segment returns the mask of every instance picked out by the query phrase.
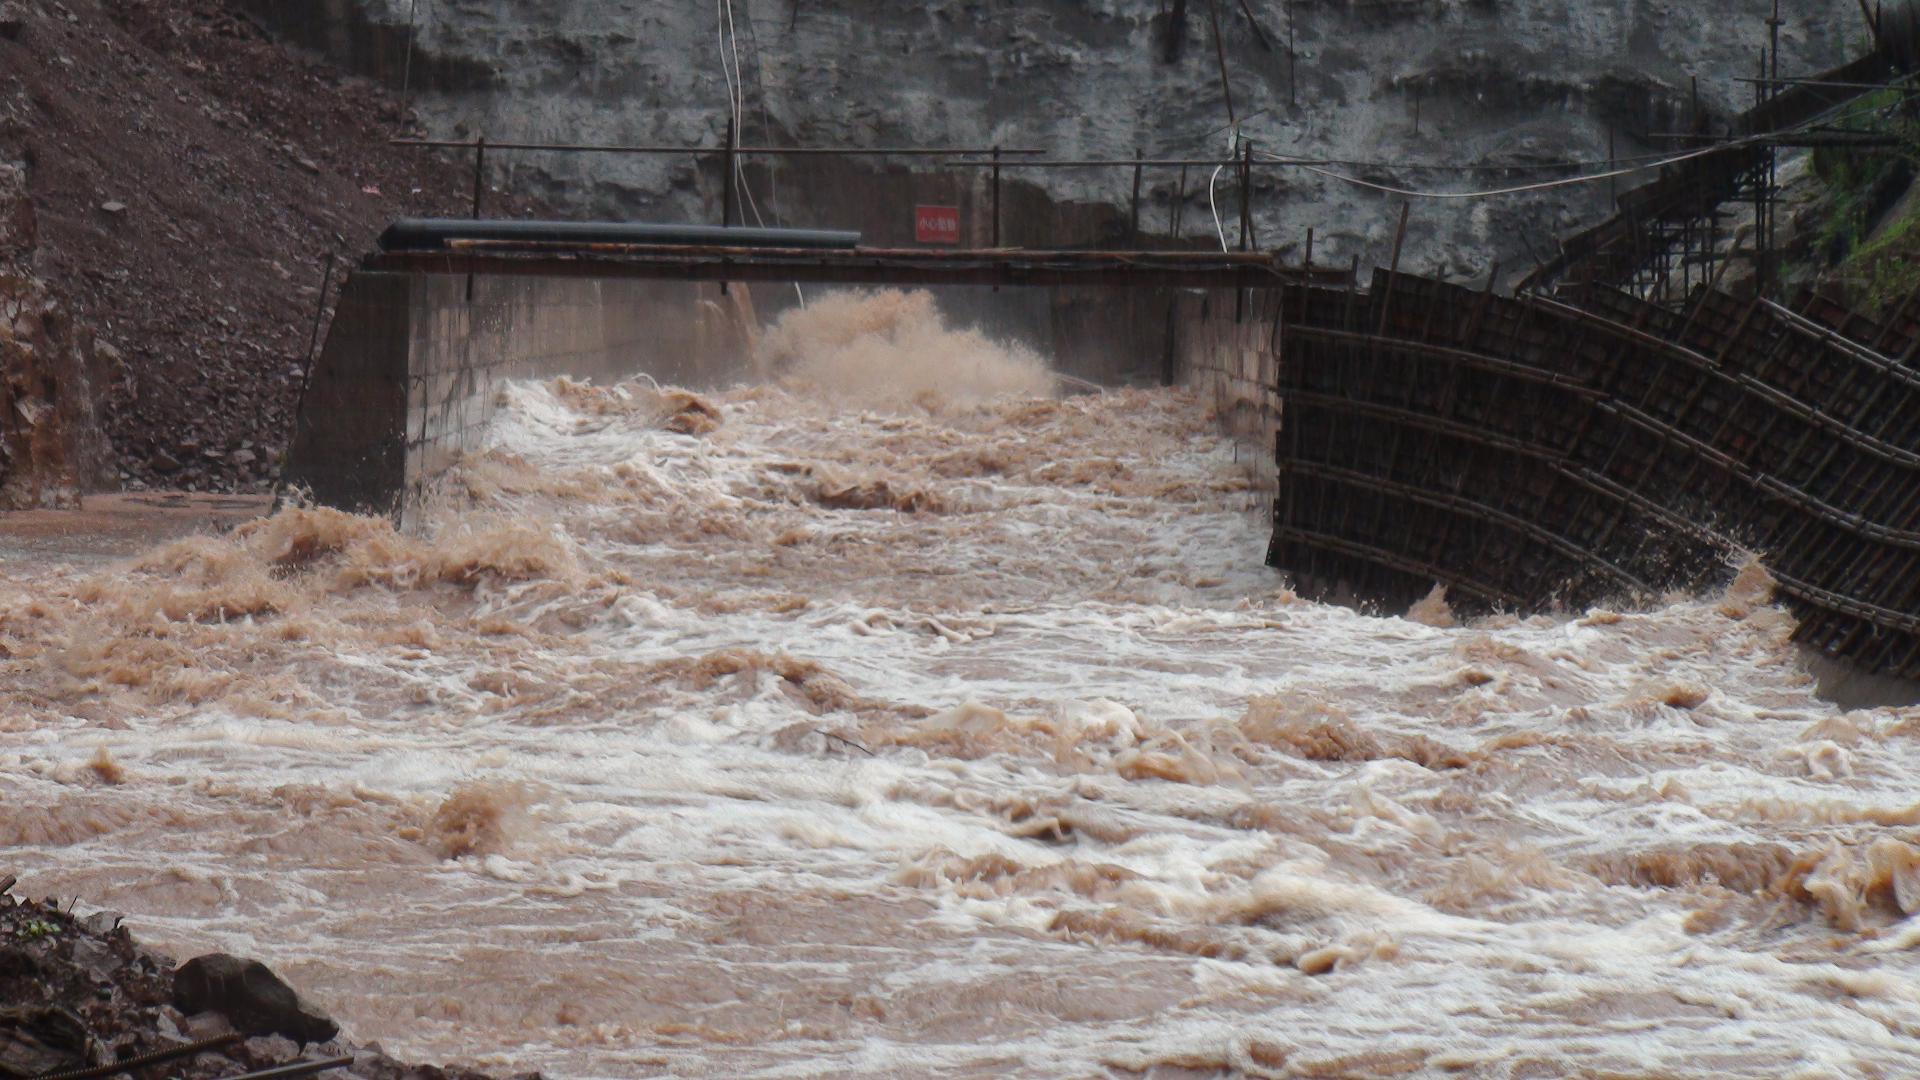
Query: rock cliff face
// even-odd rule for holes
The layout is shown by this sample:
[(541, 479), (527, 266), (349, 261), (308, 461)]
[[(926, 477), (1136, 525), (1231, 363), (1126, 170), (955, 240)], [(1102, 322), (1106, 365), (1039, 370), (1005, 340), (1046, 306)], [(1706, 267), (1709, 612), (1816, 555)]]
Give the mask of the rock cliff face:
[(0, 510), (63, 505), (75, 501), (81, 491), (104, 484), (110, 474), (108, 449), (95, 407), (101, 371), (112, 350), (96, 345), (88, 331), (75, 323), (63, 298), (32, 272), (37, 233), (33, 205), (27, 196), (25, 168), (17, 163), (0, 161)]
[[(1691, 120), (1693, 79), (1708, 122), (1752, 104), (1752, 85), (1774, 0), (1251, 0), (1247, 3), (1170, 0), (931, 0), (927, 2), (748, 0), (663, 5), (652, 0), (335, 0), (303, 5), (244, 0), (278, 31), (410, 89), (432, 134), (506, 140), (718, 145), (729, 109), (728, 77), (737, 45), (746, 143), (1027, 146), (1064, 157), (1215, 156), (1226, 150), (1228, 117), (1212, 23), (1216, 13), (1235, 113), (1259, 152), (1348, 163), (1331, 168), (1397, 187), (1450, 190), (1508, 187), (1540, 178), (1543, 162), (1607, 159), (1610, 130), (1618, 157), (1659, 152)], [(1496, 257), (1511, 269), (1531, 262), (1527, 248), (1605, 213), (1610, 185), (1603, 183), (1490, 200), (1416, 200), (1406, 251), (1409, 266), (1462, 275), (1480, 274)], [(589, 212), (669, 219), (716, 215), (721, 169), (688, 158), (496, 154), (492, 182)], [(1383, 261), (1401, 199), (1298, 168), (1261, 170), (1254, 192), (1260, 246), (1290, 248), (1314, 227), (1319, 256)], [(898, 240), (914, 198), (952, 198), (953, 174), (896, 179), (894, 196), (877, 204), (844, 164), (798, 161), (752, 176), (759, 211), (799, 225), (859, 224)], [(1867, 43), (1855, 0), (1791, 0), (1781, 5), (1781, 73), (1823, 71)], [(1009, 173), (1038, 181), (1058, 200), (1131, 201), (1131, 169)], [(1142, 227), (1163, 233), (1180, 190), (1178, 170), (1147, 172)], [(1207, 170), (1192, 170), (1184, 187), (1184, 233), (1213, 237)], [(1514, 164), (1517, 170), (1473, 172), (1383, 167), (1380, 163)], [(1239, 197), (1228, 173), (1214, 190), (1231, 241)], [(1027, 235), (1026, 242), (1086, 242), (1099, 236)]]

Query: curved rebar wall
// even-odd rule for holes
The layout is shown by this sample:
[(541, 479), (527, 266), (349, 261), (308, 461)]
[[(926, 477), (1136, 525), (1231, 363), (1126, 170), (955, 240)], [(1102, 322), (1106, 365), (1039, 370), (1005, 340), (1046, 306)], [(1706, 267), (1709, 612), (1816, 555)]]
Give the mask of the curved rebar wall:
[(1291, 289), (1281, 314), (1279, 481), (1269, 562), (1293, 572), (1305, 591), (1343, 591), (1386, 604), (1406, 604), (1440, 581), (1469, 609), (1575, 607), (1704, 584), (1739, 550), (1758, 552), (1799, 615), (1801, 640), (1868, 670), (1920, 678), (1920, 371), (1908, 365), (1920, 336), (1854, 322), (1810, 299), (1800, 311), (1707, 291), (1677, 312), (1603, 287), (1583, 290), (1579, 307), (1538, 297), (1506, 298), (1411, 275), (1378, 272), (1368, 292)]

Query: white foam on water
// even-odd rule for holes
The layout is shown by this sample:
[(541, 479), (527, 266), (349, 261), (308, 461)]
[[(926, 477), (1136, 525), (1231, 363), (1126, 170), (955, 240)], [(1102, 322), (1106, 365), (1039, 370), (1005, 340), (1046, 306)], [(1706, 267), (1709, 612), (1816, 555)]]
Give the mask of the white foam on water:
[[(1229, 1070), (1255, 1075), (1889, 1076), (1920, 1070), (1914, 905), (1920, 904), (1920, 711), (1842, 712), (1815, 699), (1787, 644), (1787, 615), (1744, 599), (1684, 598), (1656, 609), (1461, 623), (1430, 597), (1414, 622), (1299, 601), (1262, 561), (1266, 529), (1201, 401), (1173, 389), (1052, 400), (1016, 350), (968, 367), (967, 385), (942, 393), (938, 366), (985, 339), (945, 336), (925, 303), (828, 306), (850, 326), (788, 325), (784, 381), (710, 396), (561, 382), (509, 386), (490, 451), (460, 467), (422, 538), (342, 515), (293, 510), (240, 535), (161, 549), (115, 575), (0, 582), (0, 848), (26, 888), (132, 912), (135, 932), (181, 954), (216, 946), (260, 955), (333, 1009), (352, 1034), (409, 1057), (543, 1068), (552, 1075), (1070, 1075)], [(904, 396), (875, 390), (888, 363), (914, 375)]]

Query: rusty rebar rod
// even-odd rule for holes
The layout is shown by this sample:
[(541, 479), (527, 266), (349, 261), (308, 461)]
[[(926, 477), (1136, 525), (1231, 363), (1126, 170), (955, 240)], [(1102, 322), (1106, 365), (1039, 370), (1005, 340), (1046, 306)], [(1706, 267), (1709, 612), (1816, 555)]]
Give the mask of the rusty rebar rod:
[(475, 151), (472, 191), (471, 217), (477, 221), (482, 215), (482, 202), (485, 158), (488, 142), (482, 135), (470, 146)]
[(1208, 4), (1220, 75), (1230, 126), (1237, 126), (1237, 122), (1224, 49), (1224, 43), (1217, 12), (1217, 0), (1208, 0)]
[(416, 19), (418, 0), (410, 0), (407, 30), (407, 45), (403, 69), (402, 99), (400, 113), (400, 122), (404, 123), (410, 104), (411, 70), (416, 34)]
[(991, 205), (992, 220), (991, 245), (996, 248), (1001, 247), (1001, 197), (1002, 187), (1001, 166), (1002, 148), (997, 146), (992, 148)]
[(324, 316), (326, 300), (331, 287), (331, 281), (336, 255), (331, 250), (326, 253), (322, 286), (320, 291), (306, 358), (309, 372), (314, 364), (314, 354), (319, 342), (320, 331)]
[(737, 174), (737, 162), (738, 149), (736, 145), (736, 128), (733, 117), (729, 115), (726, 123), (725, 134), (723, 191), (721, 226), (731, 228), (733, 215)]
[(223, 1047), (242, 1040), (244, 1036), (238, 1033), (230, 1033), (198, 1041), (161, 1049), (103, 1064), (37, 1075), (33, 1080), (91, 1080), (195, 1055), (202, 1052)]
[(1140, 204), (1142, 177), (1142, 167), (1138, 162), (1143, 156), (1141, 151), (1136, 147), (1135, 155), (1136, 163), (1133, 171), (1129, 239), (1135, 247), (1139, 247), (1140, 227)]

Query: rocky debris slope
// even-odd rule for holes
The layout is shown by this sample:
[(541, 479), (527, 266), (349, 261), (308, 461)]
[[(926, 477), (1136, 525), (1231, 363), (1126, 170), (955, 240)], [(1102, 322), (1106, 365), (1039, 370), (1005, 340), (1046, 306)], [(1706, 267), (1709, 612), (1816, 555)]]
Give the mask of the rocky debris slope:
[[(287, 1063), (350, 1056), (353, 1062), (322, 1075), (341, 1080), (489, 1080), (486, 1074), (467, 1069), (409, 1065), (344, 1040), (324, 1011), (304, 1000), (261, 963), (215, 953), (176, 967), (170, 959), (140, 947), (112, 912), (78, 918), (51, 902), (20, 901), (4, 893), (12, 878), (0, 880), (0, 1078), (24, 1078), (108, 1064), (204, 1042), (209, 1048), (168, 1061), (164, 1074), (175, 1080), (217, 1080)], [(538, 1080), (537, 1073), (526, 1073), (521, 1080)]]
[(84, 327), (75, 324), (65, 299), (31, 271), (37, 236), (34, 209), (26, 193), (26, 176), (23, 166), (0, 158), (0, 510), (58, 506), (71, 503), (79, 491), (106, 483), (108, 454), (96, 409), (98, 369), (112, 354), (109, 346), (97, 345)]
[[(470, 197), (470, 174), (460, 162), (386, 144), (406, 118), (396, 96), (282, 47), (221, 0), (0, 0), (0, 161), (22, 165), (39, 232), (31, 270), (66, 302), (59, 325), (101, 370), (93, 392), (119, 477), (131, 485), (255, 491), (269, 483), (288, 444), (327, 253), (357, 257), (392, 216), (461, 209)], [(22, 439), (11, 414), (3, 422), (12, 443)]]
[[(1206, 3), (1066, 0), (813, 3), (733, 0), (726, 4), (635, 4), (631, 0), (469, 1), (353, 0), (323, 6), (241, 0), (281, 31), (399, 82), (410, 22), (418, 43), (410, 78), (435, 134), (530, 140), (719, 145), (728, 109), (732, 44), (722, 49), (721, 24), (730, 14), (745, 94), (744, 141), (856, 146), (969, 144), (1038, 147), (1066, 156), (1219, 155), (1226, 150), (1227, 107)], [(1456, 190), (1506, 187), (1540, 179), (1540, 163), (1607, 158), (1611, 131), (1619, 156), (1661, 151), (1688, 121), (1694, 76), (1705, 109), (1722, 118), (1752, 105), (1751, 76), (1775, 0), (1343, 0), (1339, 3), (1256, 0), (1216, 5), (1236, 115), (1261, 152), (1343, 162), (1334, 168), (1391, 186)], [(1488, 201), (1417, 201), (1407, 242), (1409, 267), (1472, 277), (1496, 260), (1523, 269), (1559, 235), (1605, 216), (1610, 186), (1595, 184)], [(632, 158), (528, 154), (501, 157), (497, 177), (510, 189), (549, 193), (592, 211), (671, 219), (714, 214), (721, 170), (682, 156)], [(1313, 226), (1319, 256), (1385, 262), (1401, 199), (1297, 169), (1260, 172), (1254, 197), (1262, 246), (1294, 247)], [(1865, 45), (1856, 0), (1809, 0), (1783, 8), (1781, 72), (1822, 72)], [(776, 184), (758, 183), (758, 197), (800, 226), (859, 221), (867, 195), (852, 183), (838, 202), (800, 175), (832, 164), (790, 161)], [(1008, 171), (1009, 178), (1039, 178), (1057, 198), (1128, 202), (1132, 170)], [(1180, 182), (1177, 169), (1147, 173), (1145, 227), (1164, 229)], [(1186, 178), (1184, 232), (1214, 236), (1205, 169)], [(1518, 172), (1438, 172), (1355, 163), (1517, 164)], [(1220, 177), (1220, 212), (1230, 223), (1238, 205), (1230, 174)], [(902, 222), (911, 198), (896, 196)]]

